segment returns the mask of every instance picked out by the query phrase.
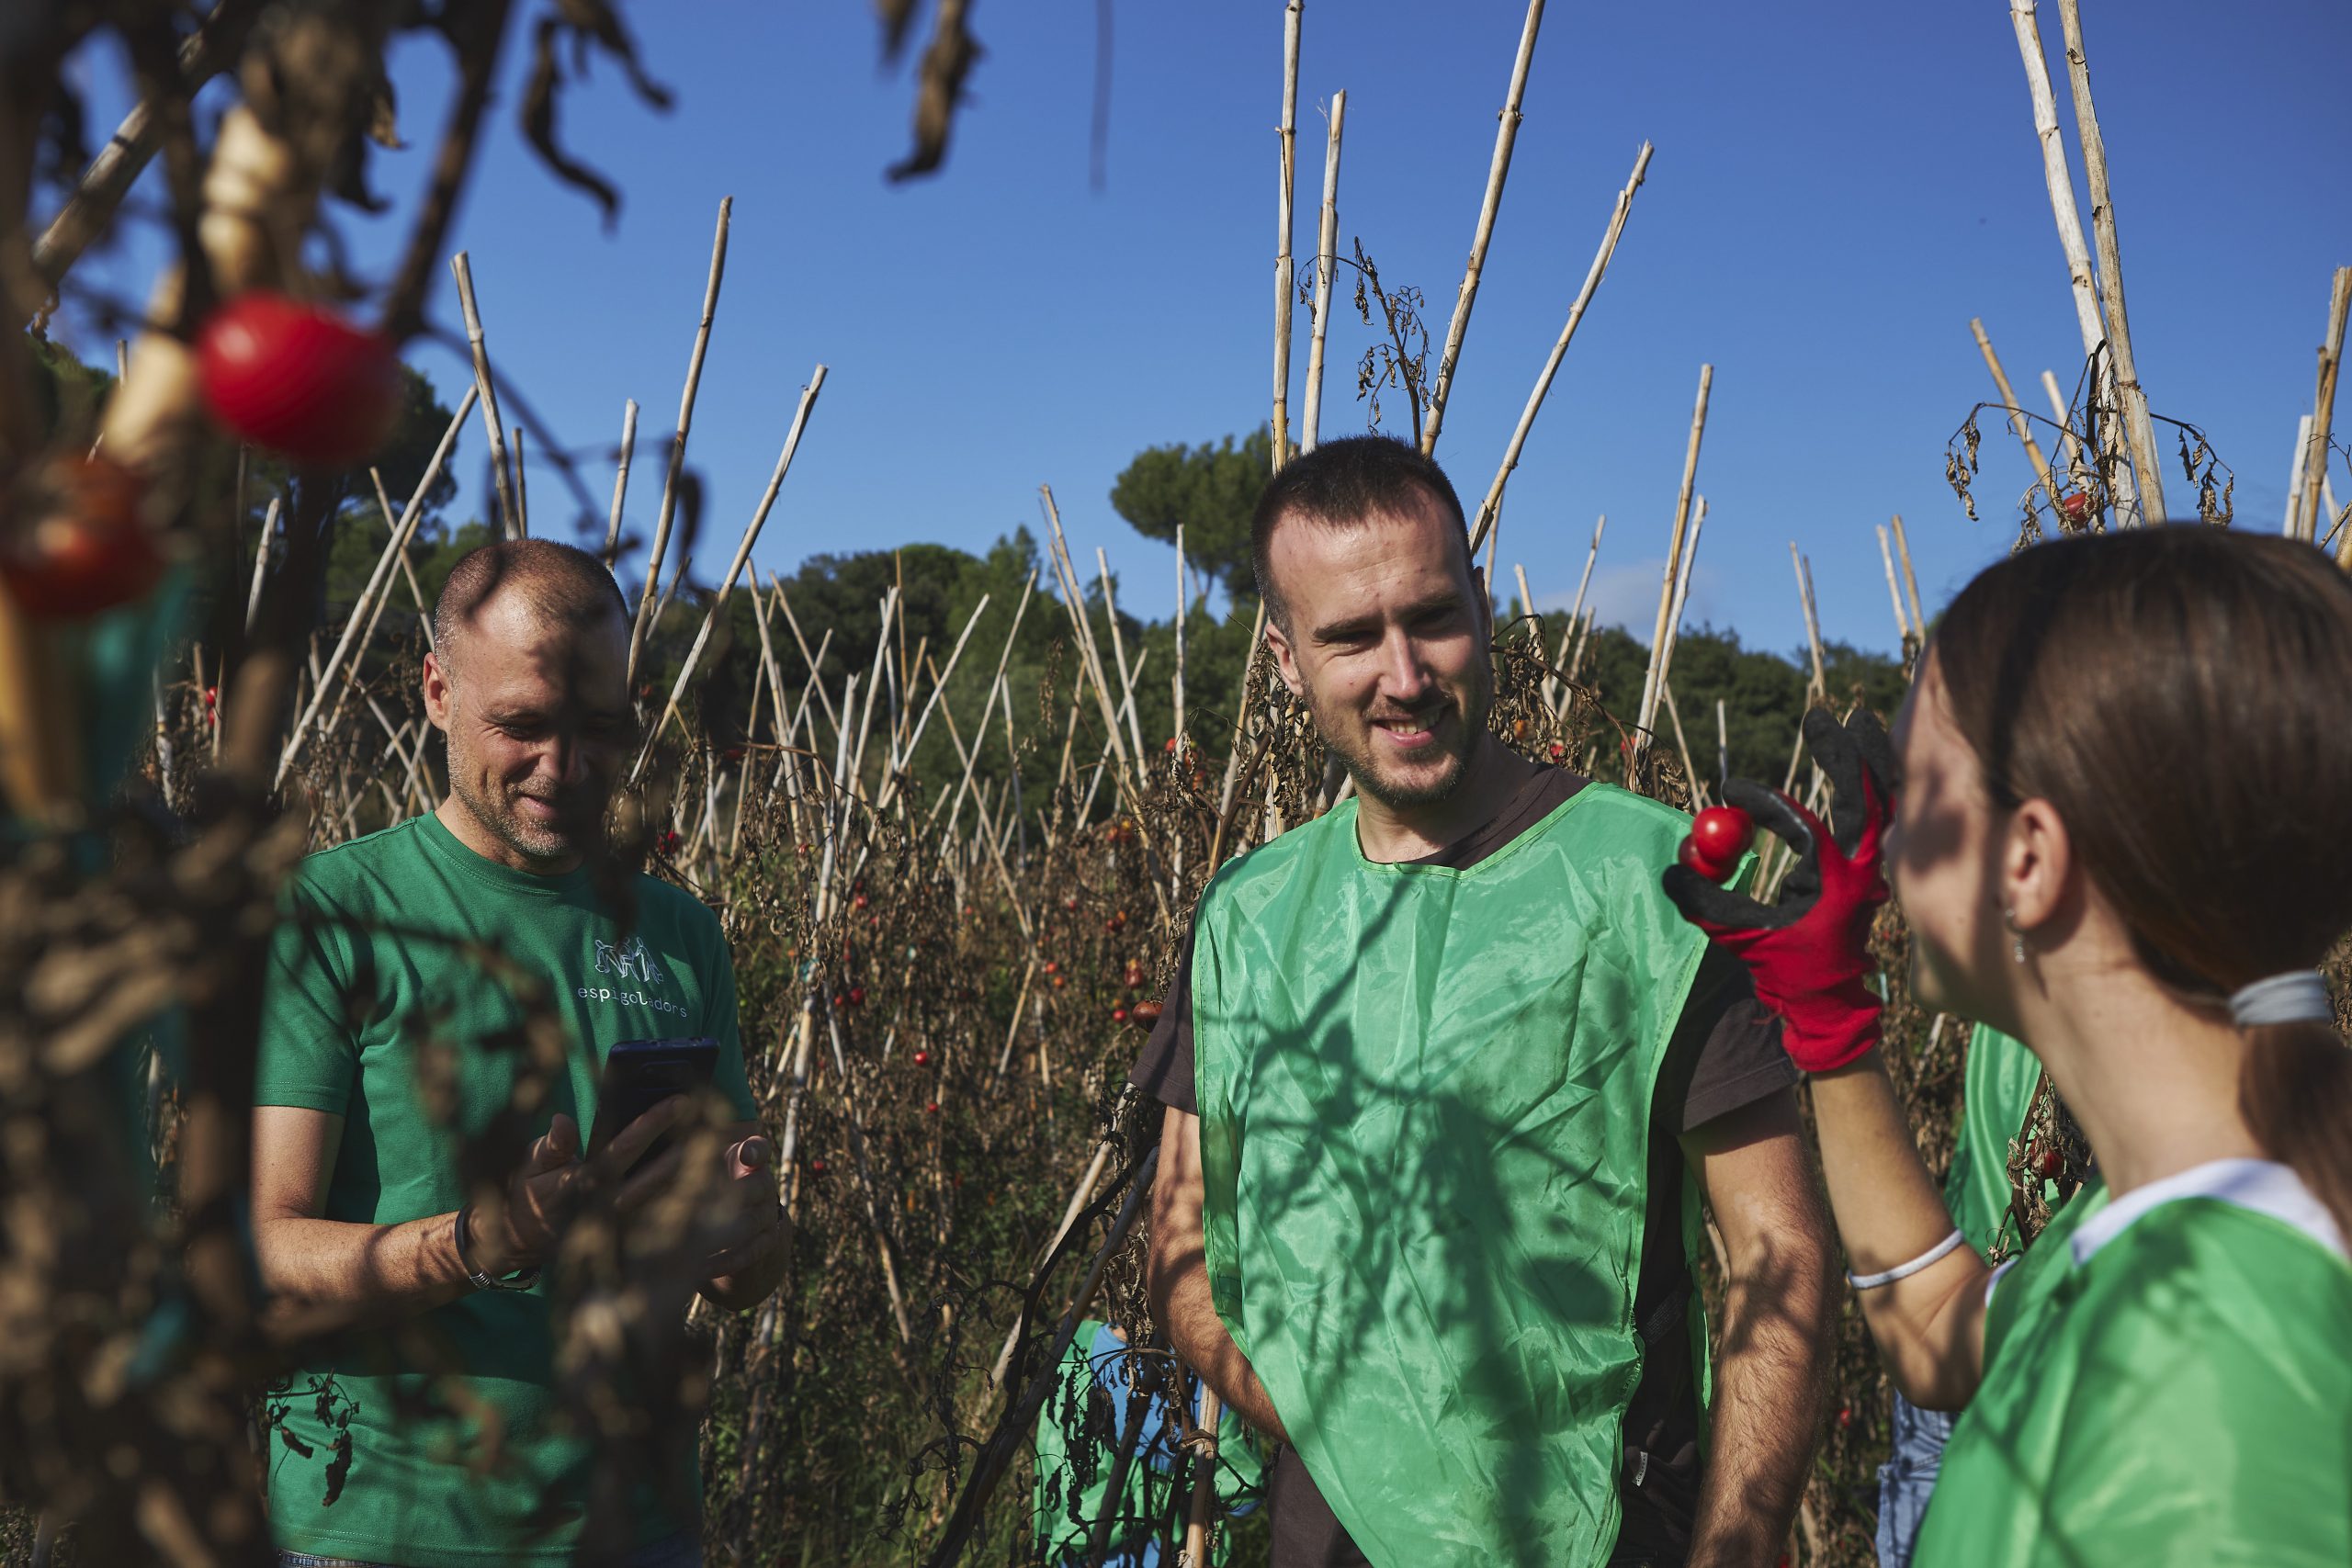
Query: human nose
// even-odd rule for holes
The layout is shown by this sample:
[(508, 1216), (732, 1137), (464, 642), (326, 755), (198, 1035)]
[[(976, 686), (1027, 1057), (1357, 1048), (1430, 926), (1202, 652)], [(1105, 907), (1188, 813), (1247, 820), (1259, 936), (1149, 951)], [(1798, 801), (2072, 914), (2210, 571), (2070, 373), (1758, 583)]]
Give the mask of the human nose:
[(1432, 682), (1432, 676), (1415, 639), (1403, 627), (1390, 627), (1382, 643), (1379, 679), (1382, 694), (1395, 701), (1410, 703), (1424, 695)]

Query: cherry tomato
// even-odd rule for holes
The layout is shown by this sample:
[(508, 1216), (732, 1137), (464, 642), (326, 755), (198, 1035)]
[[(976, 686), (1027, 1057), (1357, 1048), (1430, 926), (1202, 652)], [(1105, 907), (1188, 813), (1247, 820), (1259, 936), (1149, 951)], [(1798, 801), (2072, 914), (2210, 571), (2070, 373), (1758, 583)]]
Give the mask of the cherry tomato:
[(913, 1062), (916, 1066), (922, 1067), (929, 1066), (932, 1059), (931, 1053), (926, 1049), (919, 1049), (913, 1055)]
[(812, 1174), (819, 1175), (824, 1174), (827, 1168), (826, 1161), (820, 1156), (810, 1159), (809, 1168)]
[(266, 290), (254, 290), (228, 301), (209, 319), (197, 343), (199, 374), (206, 400), (220, 424), (249, 441), (281, 451), (301, 463), (332, 468), (354, 466), (368, 457), (388, 438), (401, 412), (405, 393), (398, 358), (389, 339), (356, 327), (333, 313)]
[(2062, 513), (2068, 522), (2081, 524), (2089, 520), (2094, 513), (2094, 501), (2088, 492), (2071, 491), (2061, 494), (2058, 504)]
[(1702, 855), (1713, 863), (1728, 866), (1734, 864), (1754, 841), (1756, 829), (1750, 813), (1737, 807), (1717, 806), (1700, 811), (1694, 819), (1690, 835)]
[(927, 1103), (925, 1110), (926, 1113), (935, 1115), (940, 1111), (940, 1104), (934, 1100)]
[(1178, 739), (1174, 737), (1170, 737), (1165, 743), (1164, 751), (1172, 755), (1178, 749)]
[(863, 987), (854, 987), (847, 992), (847, 1001), (851, 1007), (862, 1007), (865, 1000), (865, 993)]
[(1678, 858), (1682, 864), (1699, 875), (1712, 882), (1721, 883), (1730, 876), (1735, 868), (1733, 863), (1715, 862), (1703, 853), (1693, 838), (1687, 834), (1681, 842)]
[(1148, 1030), (1155, 1025), (1162, 1014), (1163, 1004), (1157, 1001), (1143, 1001), (1136, 1004), (1129, 1010), (1129, 1021)]
[(165, 561), (139, 514), (144, 482), (128, 468), (101, 458), (56, 458), (44, 465), (21, 492), (28, 520), (0, 547), (0, 578), (25, 615), (37, 620), (79, 619), (142, 598), (161, 578)]
[(1564, 743), (1555, 740), (1549, 744), (1548, 750), (1550, 756), (1555, 761), (1558, 761), (1565, 757), (1566, 750)]
[(2064, 1171), (2064, 1158), (2055, 1147), (2043, 1147), (2034, 1152), (2031, 1161), (2031, 1168), (2037, 1175), (2045, 1179), (2055, 1179)]
[(1112, 1016), (1114, 1022), (1124, 1022), (1127, 1021), (1128, 1013), (1125, 1006), (1114, 1007)]

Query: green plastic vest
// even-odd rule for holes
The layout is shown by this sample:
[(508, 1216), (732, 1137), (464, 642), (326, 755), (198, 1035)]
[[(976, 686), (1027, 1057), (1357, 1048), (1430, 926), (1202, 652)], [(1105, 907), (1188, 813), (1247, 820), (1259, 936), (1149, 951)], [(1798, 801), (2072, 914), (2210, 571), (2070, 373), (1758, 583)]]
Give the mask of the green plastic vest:
[(2111, 1206), (2104, 1188), (2081, 1192), (1999, 1282), (1987, 1317), (1984, 1379), (1952, 1435), (1916, 1551), (1916, 1568), (2131, 1568), (2171, 1563), (2270, 1568), (2341, 1568), (2352, 1560), (2352, 1264), (2281, 1219), (2211, 1197), (2183, 1197), (2146, 1210), (2080, 1261), (2075, 1237)]
[[(2009, 1145), (2021, 1130), (2041, 1075), (2041, 1064), (2021, 1042), (1981, 1023), (1974, 1026), (1965, 1060), (1961, 1125), (1943, 1194), (1954, 1223), (1979, 1253), (1989, 1255), (2006, 1233), (2011, 1251), (2016, 1250), (2015, 1228), (2008, 1213), (2012, 1196), (2007, 1169)], [(2058, 1201), (2055, 1184), (2044, 1184), (2053, 1208)]]
[[(1205, 1260), (1219, 1315), (1263, 1382), (1310, 1474), (1349, 1533), (1373, 1563), (1599, 1564), (1617, 1536), (1623, 1416), (1643, 1364), (1633, 1304), (1641, 1264), (1651, 1093), (1704, 943), (1659, 890), (1690, 818), (1626, 791), (1595, 784), (1469, 869), (1372, 863), (1360, 852), (1353, 801), (1271, 842), (1221, 872), (1203, 899), (1193, 947), (1193, 1003), (1204, 1172)], [(1698, 1234), (1687, 1196), (1685, 1249)]]

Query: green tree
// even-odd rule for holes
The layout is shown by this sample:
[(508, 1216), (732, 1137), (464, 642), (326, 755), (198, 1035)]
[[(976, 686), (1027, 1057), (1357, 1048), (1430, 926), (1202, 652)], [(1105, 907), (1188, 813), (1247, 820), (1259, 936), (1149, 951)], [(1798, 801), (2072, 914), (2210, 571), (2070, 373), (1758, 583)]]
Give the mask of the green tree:
[(1250, 516), (1271, 472), (1271, 431), (1263, 425), (1245, 436), (1190, 447), (1181, 444), (1146, 448), (1118, 475), (1109, 497), (1118, 514), (1147, 537), (1172, 543), (1179, 525), (1183, 525), (1186, 558), (1221, 581), (1233, 600), (1255, 598), (1250, 546)]

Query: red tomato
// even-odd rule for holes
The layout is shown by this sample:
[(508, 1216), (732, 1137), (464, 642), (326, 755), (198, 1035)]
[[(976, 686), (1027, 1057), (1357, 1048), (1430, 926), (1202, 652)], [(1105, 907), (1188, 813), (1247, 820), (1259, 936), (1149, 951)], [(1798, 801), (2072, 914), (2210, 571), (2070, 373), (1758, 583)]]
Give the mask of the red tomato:
[(1144, 1028), (1148, 1029), (1156, 1025), (1163, 1010), (1163, 1004), (1157, 1001), (1141, 1001), (1129, 1010), (1130, 1021)]
[(1721, 883), (1730, 875), (1735, 868), (1733, 863), (1715, 862), (1702, 852), (1692, 836), (1686, 835), (1681, 842), (1678, 858), (1682, 864), (1699, 875), (1712, 882)]
[(2031, 1159), (2031, 1167), (2035, 1173), (2045, 1179), (2055, 1179), (2064, 1171), (2064, 1159), (2057, 1148), (2046, 1146), (2036, 1151)]
[(2060, 495), (2058, 502), (2060, 511), (2067, 521), (2078, 525), (2088, 521), (2094, 513), (2094, 500), (2089, 493), (2077, 491), (2070, 491)]
[(389, 339), (351, 325), (337, 315), (269, 291), (256, 290), (236, 297), (213, 313), (197, 341), (199, 374), (206, 400), (220, 423), (234, 434), (309, 465), (343, 468), (366, 459), (390, 435), (405, 396), (398, 358)]
[(931, 1054), (927, 1049), (919, 1049), (913, 1055), (913, 1062), (916, 1066), (921, 1067), (929, 1066), (932, 1058)]
[(811, 1159), (809, 1165), (809, 1168), (812, 1174), (819, 1175), (824, 1174), (827, 1168), (826, 1161), (820, 1156)]
[(1178, 750), (1178, 739), (1174, 737), (1170, 737), (1165, 743), (1164, 749), (1165, 752), (1171, 754)]
[(1555, 740), (1549, 744), (1548, 750), (1550, 757), (1555, 761), (1564, 758), (1566, 750), (1565, 745), (1561, 741)]
[(29, 488), (28, 521), (0, 550), (0, 580), (28, 618), (45, 620), (83, 618), (143, 597), (161, 578), (165, 561), (139, 515), (144, 482), (130, 469), (102, 458), (57, 458), (45, 465)]
[(1720, 806), (1702, 810), (1695, 818), (1690, 834), (1700, 853), (1712, 862), (1730, 867), (1752, 845), (1755, 836), (1754, 820), (1748, 812), (1736, 807)]
[(935, 1100), (927, 1103), (925, 1110), (927, 1114), (938, 1114), (940, 1108), (939, 1103)]
[(1116, 1022), (1125, 1022), (1128, 1017), (1127, 1010), (1124, 1006), (1114, 1007), (1113, 1013), (1113, 1020)]
[(865, 999), (865, 993), (863, 987), (854, 987), (847, 992), (847, 1000), (850, 1006), (856, 1007), (863, 1006)]

